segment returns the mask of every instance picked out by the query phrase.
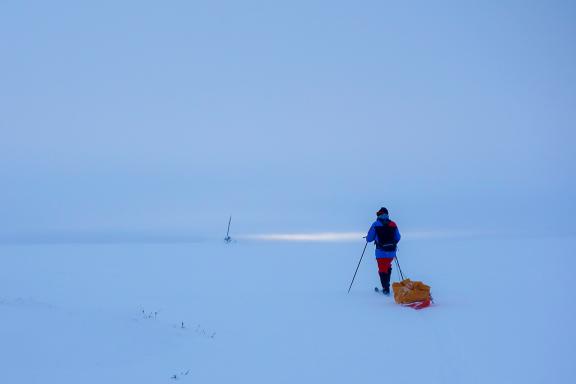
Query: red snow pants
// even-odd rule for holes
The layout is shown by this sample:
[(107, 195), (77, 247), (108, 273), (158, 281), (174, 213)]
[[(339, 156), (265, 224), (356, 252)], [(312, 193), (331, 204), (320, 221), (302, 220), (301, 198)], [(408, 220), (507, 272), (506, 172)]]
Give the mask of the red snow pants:
[(378, 268), (378, 272), (381, 273), (388, 273), (390, 269), (393, 258), (377, 258)]

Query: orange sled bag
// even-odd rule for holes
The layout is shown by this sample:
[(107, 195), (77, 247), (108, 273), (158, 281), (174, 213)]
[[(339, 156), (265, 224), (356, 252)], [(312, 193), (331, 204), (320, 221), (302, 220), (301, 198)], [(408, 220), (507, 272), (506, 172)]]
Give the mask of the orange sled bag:
[(419, 281), (411, 281), (410, 279), (406, 279), (401, 282), (395, 283), (392, 284), (393, 288), (395, 302), (399, 304), (417, 309), (421, 309), (429, 306), (431, 302), (432, 298), (430, 294), (430, 286), (427, 285)]

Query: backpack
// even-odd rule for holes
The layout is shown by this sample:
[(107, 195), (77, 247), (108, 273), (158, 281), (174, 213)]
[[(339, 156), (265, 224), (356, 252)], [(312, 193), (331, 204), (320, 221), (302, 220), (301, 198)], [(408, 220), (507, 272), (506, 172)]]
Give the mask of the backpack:
[(396, 251), (397, 248), (395, 236), (397, 228), (396, 224), (392, 221), (381, 221), (382, 226), (375, 226), (376, 235), (376, 245), (377, 249), (380, 249), (385, 251), (390, 252)]

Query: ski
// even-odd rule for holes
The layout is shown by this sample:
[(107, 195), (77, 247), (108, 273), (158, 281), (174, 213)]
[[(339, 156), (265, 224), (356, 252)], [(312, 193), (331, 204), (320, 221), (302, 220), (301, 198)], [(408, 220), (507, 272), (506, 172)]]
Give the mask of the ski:
[(391, 293), (386, 293), (381, 289), (377, 287), (375, 287), (374, 290), (376, 293), (381, 293), (387, 296), (391, 295), (389, 294)]

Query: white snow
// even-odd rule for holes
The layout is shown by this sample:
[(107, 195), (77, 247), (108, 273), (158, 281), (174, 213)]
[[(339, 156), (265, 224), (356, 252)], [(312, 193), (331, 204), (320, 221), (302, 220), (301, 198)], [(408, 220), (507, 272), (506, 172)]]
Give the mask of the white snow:
[(350, 295), (346, 291), (363, 247), (362, 239), (346, 242), (284, 242), (239, 240), (229, 246), (218, 240), (184, 244), (124, 244), (0, 245), (0, 362), (0, 383), (215, 383), (417, 383), (569, 383), (576, 378), (574, 363), (576, 334), (572, 276), (575, 268), (576, 239), (572, 237), (543, 238), (505, 237), (422, 238), (405, 236), (398, 256), (405, 275), (429, 283), (436, 302), (433, 307), (419, 311), (394, 305), (393, 299), (372, 292), (378, 281), (371, 248), (367, 251)]

